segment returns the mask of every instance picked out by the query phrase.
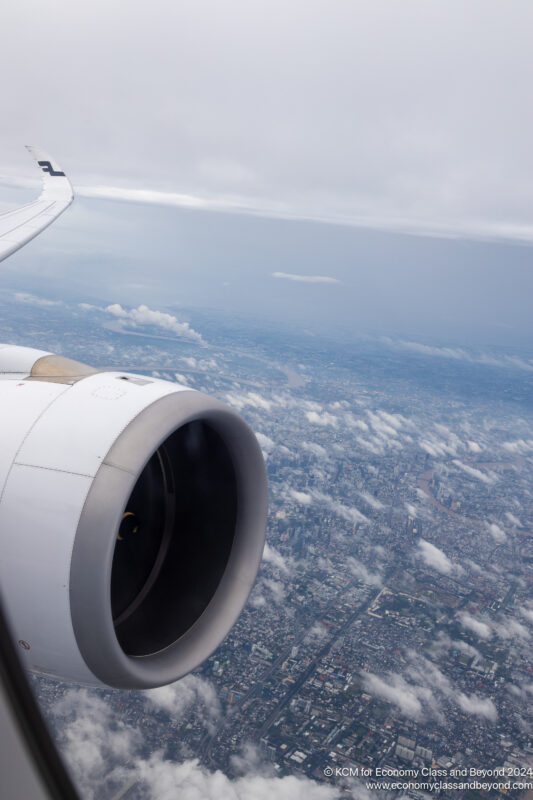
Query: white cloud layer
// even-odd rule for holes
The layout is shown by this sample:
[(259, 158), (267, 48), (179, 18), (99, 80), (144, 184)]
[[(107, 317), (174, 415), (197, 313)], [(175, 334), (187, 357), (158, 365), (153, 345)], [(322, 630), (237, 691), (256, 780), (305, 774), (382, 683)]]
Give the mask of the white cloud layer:
[[(3, 65), (12, 77), (3, 94), (3, 113), (10, 123), (2, 134), (3, 163), (10, 163), (14, 129), (53, 145), (84, 195), (180, 205), (189, 208), (215, 208), (448, 236), (494, 236), (533, 240), (530, 212), (533, 200), (527, 169), (533, 122), (529, 101), (530, 32), (533, 13), (528, 3), (504, 4), (454, 0), (435, 6), (415, 0), (396, 5), (379, 0), (339, 0), (332, 15), (322, 3), (306, 4), (303, 26), (301, 4), (276, 1), (263, 6), (232, 0), (224, 5), (154, 1), (148, 29), (143, 7), (132, 5), (125, 20), (120, 6), (95, 0), (79, 14), (70, 14), (66, 0), (59, 0), (52, 16), (44, 5), (32, 4), (33, 37), (28, 47), (28, 10), (24, 3), (9, 10), (9, 34), (2, 46)], [(61, 21), (62, 59), (47, 47), (57, 33), (57, 18)], [(57, 97), (43, 91), (36, 74), (47, 75), (47, 85), (62, 87)], [(168, 102), (179, 74), (179, 103)], [(9, 175), (24, 173), (17, 165), (3, 170)], [(316, 42), (327, 58), (317, 59)], [(98, 43), (98, 63), (94, 63), (94, 42)]]
[(150, 707), (167, 712), (173, 718), (180, 718), (188, 711), (194, 708), (206, 724), (211, 728), (215, 719), (219, 717), (221, 710), (214, 686), (208, 681), (194, 674), (189, 674), (177, 682), (145, 691), (143, 696)]
[(421, 538), (417, 544), (418, 550), (416, 555), (424, 561), (429, 566), (435, 569), (442, 574), (448, 575), (460, 568), (452, 563), (445, 553), (431, 543)]
[(286, 560), (278, 550), (266, 542), (263, 553), (263, 561), (264, 561), (270, 564), (275, 568), (279, 570), (286, 575), (288, 575), (290, 571), (289, 565)]
[(171, 332), (182, 338), (188, 339), (199, 343), (203, 342), (202, 336), (197, 332), (193, 330), (187, 322), (181, 322), (174, 316), (165, 312), (150, 309), (145, 305), (140, 305), (127, 311), (120, 304), (116, 303), (107, 306), (104, 310), (109, 314), (117, 318), (124, 327), (155, 326)]
[(282, 778), (265, 776), (260, 774), (250, 774), (231, 780), (220, 771), (211, 772), (200, 766), (197, 760), (191, 760), (179, 765), (166, 760), (154, 753), (148, 760), (139, 760), (135, 771), (140, 781), (147, 787), (149, 800), (194, 800), (270, 800), (274, 797), (278, 800), (338, 800), (341, 796), (336, 788), (317, 783), (304, 777), (288, 776)]
[(320, 413), (313, 410), (311, 411), (306, 411), (305, 415), (309, 423), (322, 427), (330, 426), (335, 428), (338, 427), (338, 418), (334, 415), (326, 411)]
[[(476, 353), (470, 352), (462, 348), (457, 348), (427, 345), (419, 342), (400, 340), (394, 340), (389, 337), (381, 337), (380, 341), (390, 347), (397, 349), (410, 351), (424, 356), (442, 358), (476, 364), (506, 368), (512, 368), (529, 372), (533, 372), (533, 361), (514, 355), (495, 356), (487, 352)], [(479, 446), (474, 442), (470, 442), (472, 452), (479, 452)]]
[(481, 639), (487, 640), (494, 636), (498, 637), (505, 641), (513, 639), (517, 639), (522, 641), (529, 640), (531, 636), (527, 628), (515, 618), (507, 616), (502, 616), (496, 619), (488, 617), (478, 618), (466, 611), (462, 611), (457, 614), (457, 619), (463, 628), (472, 632)]
[(87, 689), (71, 689), (52, 707), (53, 714), (61, 723), (59, 742), (60, 748), (76, 782), (82, 789), (87, 800), (92, 800), (98, 798), (102, 784), (105, 780), (111, 763), (124, 763), (142, 744), (142, 735), (139, 731), (125, 723), (114, 715), (110, 703)]
[(490, 698), (483, 698), (474, 693), (470, 695), (456, 690), (450, 679), (431, 661), (415, 652), (407, 652), (408, 662), (405, 676), (390, 671), (385, 678), (368, 672), (362, 672), (363, 684), (364, 689), (371, 694), (395, 705), (402, 715), (415, 720), (424, 721), (434, 719), (444, 725), (446, 718), (443, 703), (449, 703), (458, 707), (463, 713), (480, 717), (492, 722), (496, 721), (498, 716), (496, 707)]
[(272, 402), (263, 397), (258, 392), (250, 391), (246, 393), (231, 392), (226, 395), (226, 401), (236, 409), (241, 410), (247, 406), (251, 407), (258, 410), (270, 412), (273, 406)]
[(458, 615), (458, 619), (462, 627), (473, 632), (477, 636), (482, 639), (489, 639), (492, 635), (492, 631), (490, 625), (486, 622), (478, 619), (467, 612), (462, 612)]
[(348, 556), (347, 561), (347, 566), (352, 575), (362, 582), (368, 585), (378, 586), (382, 586), (382, 575), (378, 572), (372, 572), (361, 562), (357, 559), (351, 556)]
[(476, 468), (462, 462), (458, 459), (454, 459), (452, 463), (470, 477), (480, 481), (488, 485), (495, 483), (498, 479), (498, 476), (493, 472), (486, 473)]
[(31, 305), (47, 307), (64, 305), (61, 301), (52, 300), (34, 295), (30, 293), (22, 292), (16, 292), (14, 295), (16, 301)]
[(408, 683), (402, 676), (391, 673), (384, 679), (372, 673), (363, 673), (363, 684), (365, 691), (396, 705), (405, 716), (416, 720), (423, 719), (423, 699), (429, 701), (432, 695), (421, 688)]
[[(135, 787), (136, 795), (146, 800), (219, 800), (269, 800), (273, 797), (283, 800), (341, 800), (337, 789), (304, 777), (290, 776), (279, 778), (269, 772), (269, 765), (261, 762), (258, 754), (239, 759), (241, 776), (232, 780), (220, 771), (208, 771), (195, 759), (178, 763), (168, 760), (162, 750), (153, 752), (148, 757), (143, 754), (144, 741), (140, 730), (123, 721), (114, 710), (110, 697), (100, 697), (95, 692), (84, 689), (71, 689), (54, 705), (52, 711), (59, 724), (59, 746), (85, 800), (98, 800), (103, 796), (118, 795), (124, 787)], [(210, 706), (214, 703), (215, 717), (219, 707), (213, 687), (200, 677), (190, 675), (175, 685), (149, 691), (144, 695), (147, 706), (166, 712), (174, 723), (202, 705), (210, 715)]]
[(488, 531), (496, 543), (501, 543), (505, 542), (507, 538), (504, 530), (498, 524), (494, 523), (487, 523)]
[(324, 284), (334, 284), (341, 282), (337, 279), (329, 276), (313, 275), (306, 275), (289, 273), (279, 272), (273, 272), (272, 277), (284, 279), (295, 282), (299, 282), (317, 284), (319, 283)]
[(368, 492), (364, 491), (360, 491), (359, 494), (362, 499), (372, 508), (375, 510), (383, 510), (386, 506), (380, 501)]

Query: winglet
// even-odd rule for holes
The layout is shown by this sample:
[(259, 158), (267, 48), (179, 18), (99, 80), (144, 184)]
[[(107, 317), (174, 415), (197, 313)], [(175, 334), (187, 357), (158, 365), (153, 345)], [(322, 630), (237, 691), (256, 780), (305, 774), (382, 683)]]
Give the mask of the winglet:
[(47, 153), (41, 149), (27, 144), (26, 148), (36, 162), (41, 173), (41, 177), (43, 181), (43, 192), (41, 196), (46, 194), (70, 205), (74, 197), (72, 185), (67, 177), (56, 161)]
[(36, 236), (56, 219), (72, 202), (74, 198), (72, 185), (55, 160), (42, 150), (32, 146), (26, 147), (35, 160), (40, 171), (43, 182), (43, 189), (39, 197), (31, 203), (0, 215), (0, 261), (15, 252)]

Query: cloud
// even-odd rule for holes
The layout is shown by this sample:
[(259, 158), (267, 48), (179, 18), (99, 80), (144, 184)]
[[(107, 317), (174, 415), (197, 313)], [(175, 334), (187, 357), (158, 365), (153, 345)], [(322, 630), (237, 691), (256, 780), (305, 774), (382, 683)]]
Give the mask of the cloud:
[(280, 272), (273, 272), (272, 277), (284, 279), (291, 281), (297, 282), (331, 284), (336, 284), (341, 282), (337, 279), (332, 277), (315, 275), (311, 276), (307, 275), (296, 274)]
[(532, 608), (528, 608), (522, 607), (521, 609), (520, 607), (520, 612), (528, 622), (533, 623), (533, 610)]
[[(397, 706), (404, 715), (412, 719), (419, 720), (423, 718), (423, 706), (420, 698), (418, 695), (418, 687), (408, 683), (402, 676), (394, 673), (389, 673), (386, 680), (372, 673), (362, 672), (363, 684), (365, 691), (380, 698), (392, 703)], [(425, 693), (425, 699), (429, 701), (431, 693)]]
[(521, 523), (520, 519), (510, 512), (505, 512), (505, 515), (509, 522), (514, 526), (518, 527), (522, 527), (522, 523)]
[(36, 306), (49, 307), (64, 305), (62, 301), (48, 299), (36, 296), (32, 294), (23, 292), (16, 292), (14, 295), (16, 301), (27, 304)]
[(509, 683), (506, 686), (507, 691), (524, 702), (528, 706), (533, 695), (533, 683), (525, 684), (518, 685)]
[(352, 524), (369, 522), (368, 518), (363, 514), (354, 506), (349, 506), (343, 503), (339, 500), (321, 491), (314, 489), (309, 489), (304, 492), (290, 488), (287, 492), (288, 498), (294, 500), (302, 505), (309, 506), (313, 504), (323, 505), (332, 512), (346, 521)]
[(508, 453), (515, 454), (526, 455), (533, 452), (533, 439), (523, 440), (525, 439), (517, 439), (519, 440), (505, 442), (501, 445)]
[(193, 708), (203, 721), (212, 729), (212, 723), (220, 716), (221, 710), (215, 688), (209, 681), (196, 675), (189, 674), (177, 682), (145, 691), (143, 697), (149, 707), (166, 712), (173, 718), (181, 718), (187, 712)]
[(252, 607), (258, 609), (263, 607), (267, 604), (267, 600), (264, 594), (263, 595), (259, 589), (260, 580), (255, 585), (255, 586), (250, 596), (249, 602)]
[[(258, 752), (252, 753), (244, 751), (239, 762), (233, 764), (243, 775), (233, 780), (220, 771), (210, 771), (200, 765), (197, 759), (177, 763), (166, 758), (162, 749), (145, 756), (145, 744), (140, 730), (124, 721), (114, 709), (114, 692), (101, 697), (93, 690), (75, 689), (66, 691), (63, 698), (53, 704), (52, 711), (58, 730), (58, 745), (78, 786), (87, 800), (118, 795), (124, 786), (137, 784), (135, 794), (148, 800), (174, 800), (178, 796), (184, 800), (267, 800), (273, 797), (283, 800), (340, 800), (340, 790), (305, 777), (288, 776), (281, 778), (271, 774), (271, 765), (262, 763)], [(171, 686), (146, 692), (142, 699), (146, 705), (167, 713), (176, 721), (195, 714), (198, 703), (213, 703), (213, 689), (208, 682), (195, 676), (189, 676), (185, 689), (179, 688), (187, 678)]]
[(517, 638), (523, 641), (531, 638), (529, 632), (526, 627), (515, 618), (508, 616), (502, 616), (497, 619), (491, 619), (487, 617), (481, 620), (473, 616), (468, 612), (462, 611), (456, 616), (462, 627), (473, 632), (482, 639), (488, 639), (495, 635), (505, 641), (511, 639)]
[(377, 414), (386, 422), (391, 426), (396, 429), (400, 429), (404, 427), (412, 427), (411, 421), (406, 418), (402, 415), (398, 413), (392, 414), (383, 410), (378, 410)]
[(274, 442), (271, 438), (266, 435), (256, 431), (255, 435), (265, 458), (271, 453), (275, 446)]
[(491, 721), (495, 722), (498, 716), (496, 708), (493, 702), (490, 698), (482, 698), (475, 694), (469, 695), (462, 693), (456, 694), (456, 701), (459, 706), (465, 713), (483, 717)]
[(123, 308), (120, 304), (115, 303), (106, 307), (104, 311), (118, 319), (123, 327), (155, 326), (171, 332), (182, 338), (188, 339), (199, 343), (203, 342), (202, 336), (191, 328), (188, 322), (181, 322), (173, 315), (163, 312), (151, 309), (145, 305), (141, 305), (128, 311)]
[(431, 661), (412, 650), (409, 654), (411, 665), (408, 670), (410, 676), (427, 688), (431, 688), (434, 693), (438, 693), (460, 708), (465, 714), (480, 716), (492, 721), (496, 721), (497, 717), (496, 707), (490, 698), (483, 698), (475, 694), (469, 695), (455, 689), (450, 679)]
[(501, 621), (492, 621), (491, 626), (493, 630), (501, 639), (506, 640), (514, 638), (518, 638), (522, 640), (530, 639), (530, 633), (524, 625), (514, 618), (510, 617), (501, 618)]
[(313, 500), (312, 494), (305, 492), (301, 492), (293, 489), (289, 489), (289, 493), (290, 497), (300, 504), (308, 506), (312, 504)]
[(367, 413), (372, 428), (381, 438), (388, 439), (391, 437), (396, 437), (398, 434), (398, 425), (391, 425), (389, 421), (383, 418), (384, 417), (369, 410)]
[[(427, 504), (429, 501), (429, 495), (422, 489), (416, 486), (415, 492), (418, 499), (420, 503)], [(429, 514), (427, 507), (424, 511), (425, 515)], [(420, 509), (417, 509), (417, 513)]]
[(274, 797), (278, 800), (340, 800), (339, 790), (304, 777), (291, 776), (279, 777), (271, 777), (261, 774), (249, 773), (232, 781), (220, 771), (211, 772), (200, 766), (196, 759), (177, 764), (164, 759), (158, 754), (154, 754), (148, 759), (142, 760), (136, 765), (135, 774), (148, 790), (150, 800), (174, 800), (178, 797), (182, 800), (252, 800), (270, 800)]
[(506, 541), (506, 535), (504, 530), (500, 526), (495, 523), (486, 523), (489, 532), (493, 539), (498, 543), (502, 543)]
[(466, 558), (465, 560), (464, 558), (464, 563), (466, 564), (470, 571), (478, 575), (482, 574), (484, 571), (477, 563), (470, 559)]
[[(465, 446), (457, 434), (444, 425), (435, 423), (432, 427), (432, 429), (426, 430), (418, 436), (418, 444), (423, 451), (436, 458), (444, 458), (457, 455), (459, 451), (464, 450)], [(415, 424), (412, 420), (406, 420), (407, 425), (411, 428), (420, 429), (420, 423)], [(407, 436), (404, 432), (403, 437), (404, 441), (410, 444), (413, 440), (413, 436)]]
[(327, 426), (338, 427), (338, 418), (334, 415), (326, 411), (319, 413), (315, 411), (306, 411), (305, 415), (308, 421), (312, 424), (318, 425), (323, 427)]
[(467, 612), (461, 612), (456, 616), (462, 627), (476, 634), (479, 638), (488, 639), (492, 637), (492, 631), (490, 625), (486, 622), (477, 619)]
[[(269, 565), (268, 569), (262, 568), (258, 579), (255, 583), (250, 600), (251, 605), (256, 608), (262, 607), (268, 603), (281, 605), (285, 603), (287, 591), (284, 581), (288, 579), (291, 574), (293, 565), (292, 559), (286, 558), (275, 548), (266, 542), (263, 551), (263, 563)], [(274, 575), (274, 577), (268, 577), (268, 575)]]
[[(332, 225), (411, 234), (411, 235), (488, 240), (507, 240), (533, 243), (533, 227), (527, 224), (516, 224), (500, 221), (481, 223), (477, 220), (441, 219), (424, 220), (420, 217), (398, 216), (395, 209), (384, 215), (373, 213), (355, 215), (348, 210), (343, 213), (333, 210), (329, 213), (318, 210), (309, 203), (295, 198), (290, 208), (275, 197), (263, 198), (252, 195), (243, 195), (230, 197), (226, 194), (187, 194), (160, 190), (154, 187), (149, 189), (101, 184), (93, 185), (75, 185), (75, 194), (81, 197), (174, 207), (202, 211), (220, 212), (291, 221), (305, 221)], [(296, 280), (318, 278), (307, 282), (341, 283), (336, 279), (325, 276), (306, 276), (277, 272), (271, 276)], [(31, 180), (2, 176), (2, 184), (26, 187), (35, 183)]]
[(317, 621), (311, 628), (307, 633), (304, 639), (304, 644), (315, 644), (323, 640), (327, 635), (328, 631), (325, 625)]
[(347, 413), (344, 417), (344, 419), (348, 427), (366, 432), (370, 430), (368, 424), (363, 420), (355, 416), (351, 413)]
[(467, 445), (470, 451), (475, 454), (478, 454), (482, 452), (482, 447), (476, 442), (471, 440), (467, 440)]
[[(277, 14), (232, 1), (226, 17), (214, 3), (205, 15), (194, 3), (176, 11), (172, 4), (158, 3), (149, 33), (139, 7), (129, 9), (126, 35), (112, 45), (101, 39), (103, 11), (108, 31), (126, 25), (117, 6), (106, 7), (100, 0), (86, 9), (83, 20), (65, 15), (62, 30), (66, 63), (90, 63), (93, 41), (102, 41), (98, 63), (83, 80), (83, 100), (97, 119), (109, 120), (105, 137), (95, 136), (83, 114), (73, 114), (79, 102), (79, 76), (74, 68), (69, 76), (46, 47), (56, 31), (46, 9), (34, 9), (35, 28), (41, 32), (33, 48), (23, 48), (28, 23), (23, 8), (10, 14), (10, 40), (4, 43), (4, 57), (16, 77), (3, 98), (4, 115), (16, 129), (48, 130), (48, 138), (65, 149), (80, 194), (203, 208), (243, 209), (258, 213), (431, 234), (533, 237), (528, 212), (532, 202), (526, 167), (532, 125), (524, 105), (528, 95), (528, 31), (532, 18), (526, 3), (510, 11), (495, 3), (483, 8), (486, 22), (476, 35), (475, 65), (469, 38), (457, 32), (477, 29), (480, 6), (449, 0), (444, 15), (421, 3), (416, 22), (393, 3), (384, 26), (381, 4), (342, 3), (332, 19), (318, 3), (306, 7), (306, 36), (302, 35), (300, 5), (284, 8), (282, 37)], [(50, 99), (33, 78), (43, 68), (50, 85), (62, 85), (62, 102), (48, 118)], [(168, 104), (168, 75), (188, 75), (180, 87), (180, 104)], [(328, 55), (327, 63), (316, 64), (316, 41)], [(484, 91), (487, 76), (497, 76), (489, 97)], [(143, 112), (132, 119), (142, 86)], [(507, 33), (502, 48), (495, 48), (503, 25)], [(8, 152), (10, 137), (6, 130), (2, 148)], [(268, 98), (257, 89), (268, 81)], [(368, 43), (383, 41), (378, 53)], [(437, 91), (430, 76), (440, 76)], [(180, 194), (167, 191), (180, 186)]]
[(458, 468), (471, 477), (489, 485), (494, 483), (498, 480), (498, 476), (495, 473), (491, 472), (487, 474), (462, 462), (455, 458), (452, 462)]
[(472, 658), (476, 657), (481, 658), (480, 652), (474, 647), (465, 641), (458, 639), (453, 639), (443, 631), (439, 631), (438, 635), (431, 645), (431, 654), (439, 658), (444, 653), (452, 649), (456, 650)]
[(429, 686), (433, 689), (447, 696), (451, 695), (453, 691), (452, 683), (448, 677), (431, 661), (412, 650), (407, 653), (411, 663), (408, 669), (408, 674), (422, 685)]
[(348, 556), (346, 563), (351, 574), (364, 584), (378, 586), (382, 586), (382, 577), (379, 572), (371, 573), (364, 564), (352, 556)]
[(286, 560), (275, 548), (266, 543), (265, 544), (263, 555), (263, 560), (282, 572), (286, 575), (289, 575), (290, 570)]
[(380, 501), (368, 492), (364, 491), (360, 491), (359, 494), (362, 499), (375, 510), (381, 510), (385, 508), (385, 505)]
[(441, 550), (431, 543), (421, 538), (417, 544), (418, 550), (416, 556), (420, 558), (429, 566), (435, 569), (442, 574), (448, 575), (458, 569), (458, 565), (454, 565), (446, 555)]
[(334, 498), (329, 495), (319, 491), (315, 490), (312, 493), (313, 498), (318, 502), (325, 505), (331, 511), (348, 522), (353, 524), (358, 523), (365, 523), (369, 521), (367, 517), (363, 514), (354, 506), (349, 506)]
[(242, 410), (244, 407), (249, 406), (258, 410), (270, 412), (272, 410), (274, 403), (264, 398), (258, 393), (250, 390), (249, 392), (240, 394), (234, 392), (226, 394), (226, 401), (231, 405), (238, 410)]
[(380, 442), (370, 441), (363, 438), (357, 435), (356, 440), (359, 445), (373, 454), (380, 456), (384, 454), (385, 450), (384, 445)]
[(257, 584), (258, 593), (262, 592), (265, 588), (267, 590), (271, 598), (275, 603), (280, 604), (284, 603), (286, 596), (286, 590), (284, 585), (281, 581), (268, 578), (262, 577)]
[(429, 357), (434, 357), (504, 368), (513, 368), (529, 372), (533, 371), (533, 363), (515, 355), (493, 356), (488, 353), (471, 353), (462, 348), (440, 347), (427, 345), (417, 342), (401, 340), (394, 340), (388, 337), (381, 337), (380, 341), (384, 344), (395, 349), (405, 350)]
[(52, 715), (61, 723), (58, 728), (60, 749), (77, 783), (84, 790), (84, 796), (91, 799), (101, 797), (101, 787), (109, 777), (108, 773), (112, 764), (126, 762), (138, 749), (142, 743), (141, 733), (113, 714), (110, 702), (87, 689), (69, 689), (52, 707)]
[(102, 199), (180, 207), (182, 208), (212, 210), (238, 210), (238, 206), (233, 206), (230, 202), (222, 203), (193, 195), (159, 191), (155, 189), (142, 189), (121, 187), (106, 185), (95, 185), (93, 186), (76, 186), (75, 191), (79, 196)]
[(430, 431), (424, 438), (420, 440), (419, 444), (422, 449), (430, 455), (436, 458), (457, 454), (458, 444), (457, 442), (447, 442), (436, 437)]
[(480, 658), (480, 654), (478, 650), (474, 647), (468, 643), (461, 640), (451, 639), (450, 645), (452, 648), (457, 650), (470, 657), (475, 658)]
[(301, 444), (302, 449), (321, 459), (325, 459), (328, 458), (328, 454), (326, 448), (316, 443), (303, 441)]
[(398, 413), (394, 414), (379, 409), (377, 410), (365, 409), (366, 419), (364, 420), (350, 412), (343, 414), (343, 420), (348, 428), (361, 433), (354, 438), (358, 445), (374, 455), (380, 456), (385, 454), (388, 450), (399, 450), (413, 442), (412, 434), (417, 428), (411, 420)]

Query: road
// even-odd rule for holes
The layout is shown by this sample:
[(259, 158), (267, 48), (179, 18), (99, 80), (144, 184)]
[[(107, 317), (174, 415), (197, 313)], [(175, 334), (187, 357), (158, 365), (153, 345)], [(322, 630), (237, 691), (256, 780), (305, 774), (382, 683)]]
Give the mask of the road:
[[(357, 608), (333, 634), (317, 652), (314, 659), (309, 666), (284, 696), (280, 701), (274, 710), (267, 718), (256, 735), (257, 740), (262, 738), (276, 721), (295, 695), (310, 677), (316, 669), (322, 659), (329, 651), (337, 639), (345, 634), (356, 619), (366, 612), (376, 599), (373, 594), (365, 603)], [(384, 577), (384, 584), (388, 581), (395, 571), (393, 567)]]
[[(317, 652), (312, 662), (285, 694), (254, 736), (258, 741), (275, 722), (294, 696), (316, 669), (321, 660), (329, 651), (336, 640), (344, 635), (357, 618), (366, 612), (375, 600), (376, 596), (373, 592), (369, 599), (355, 610), (342, 624), (339, 628), (335, 629)], [(310, 623), (275, 660), (258, 682), (254, 684), (240, 700), (238, 706), (238, 710), (254, 696), (258, 696), (272, 675), (289, 656), (293, 647), (299, 645), (306, 637), (316, 622), (314, 617)], [(221, 736), (223, 732), (239, 715), (238, 711), (227, 718), (214, 734), (207, 734), (202, 741), (199, 754), (203, 763), (213, 765), (212, 750), (217, 738)], [(324, 617), (331, 611), (338, 606), (343, 595), (355, 585), (357, 579), (352, 579), (335, 595), (327, 606), (321, 611), (320, 618)], [(389, 580), (396, 570), (396, 566), (389, 569), (383, 578), (384, 585)]]

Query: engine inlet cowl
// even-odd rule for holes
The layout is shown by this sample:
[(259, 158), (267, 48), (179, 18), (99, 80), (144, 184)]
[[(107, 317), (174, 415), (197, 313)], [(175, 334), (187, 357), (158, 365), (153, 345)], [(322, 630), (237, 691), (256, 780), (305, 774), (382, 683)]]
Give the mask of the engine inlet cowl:
[(164, 397), (140, 414), (125, 429), (107, 455), (89, 491), (75, 538), (71, 570), (71, 609), (75, 635), (85, 661), (97, 677), (108, 685), (135, 688), (163, 684), (181, 677), (203, 661), (227, 635), (248, 597), (262, 556), (266, 502), (264, 463), (255, 436), (238, 415), (217, 401), (194, 391)]
[[(231, 409), (216, 399), (174, 383), (123, 373), (96, 373), (54, 360), (55, 373), (0, 381), (0, 433), (3, 446), (0, 456), (0, 578), (16, 640), (26, 643), (21, 656), (29, 669), (81, 683), (133, 689), (150, 688), (175, 681), (200, 664), (224, 639), (247, 601), (263, 552), (267, 502), (266, 473), (260, 448), (252, 429)], [(8, 365), (10, 376), (20, 374), (39, 353), (30, 352), (23, 364)]]

